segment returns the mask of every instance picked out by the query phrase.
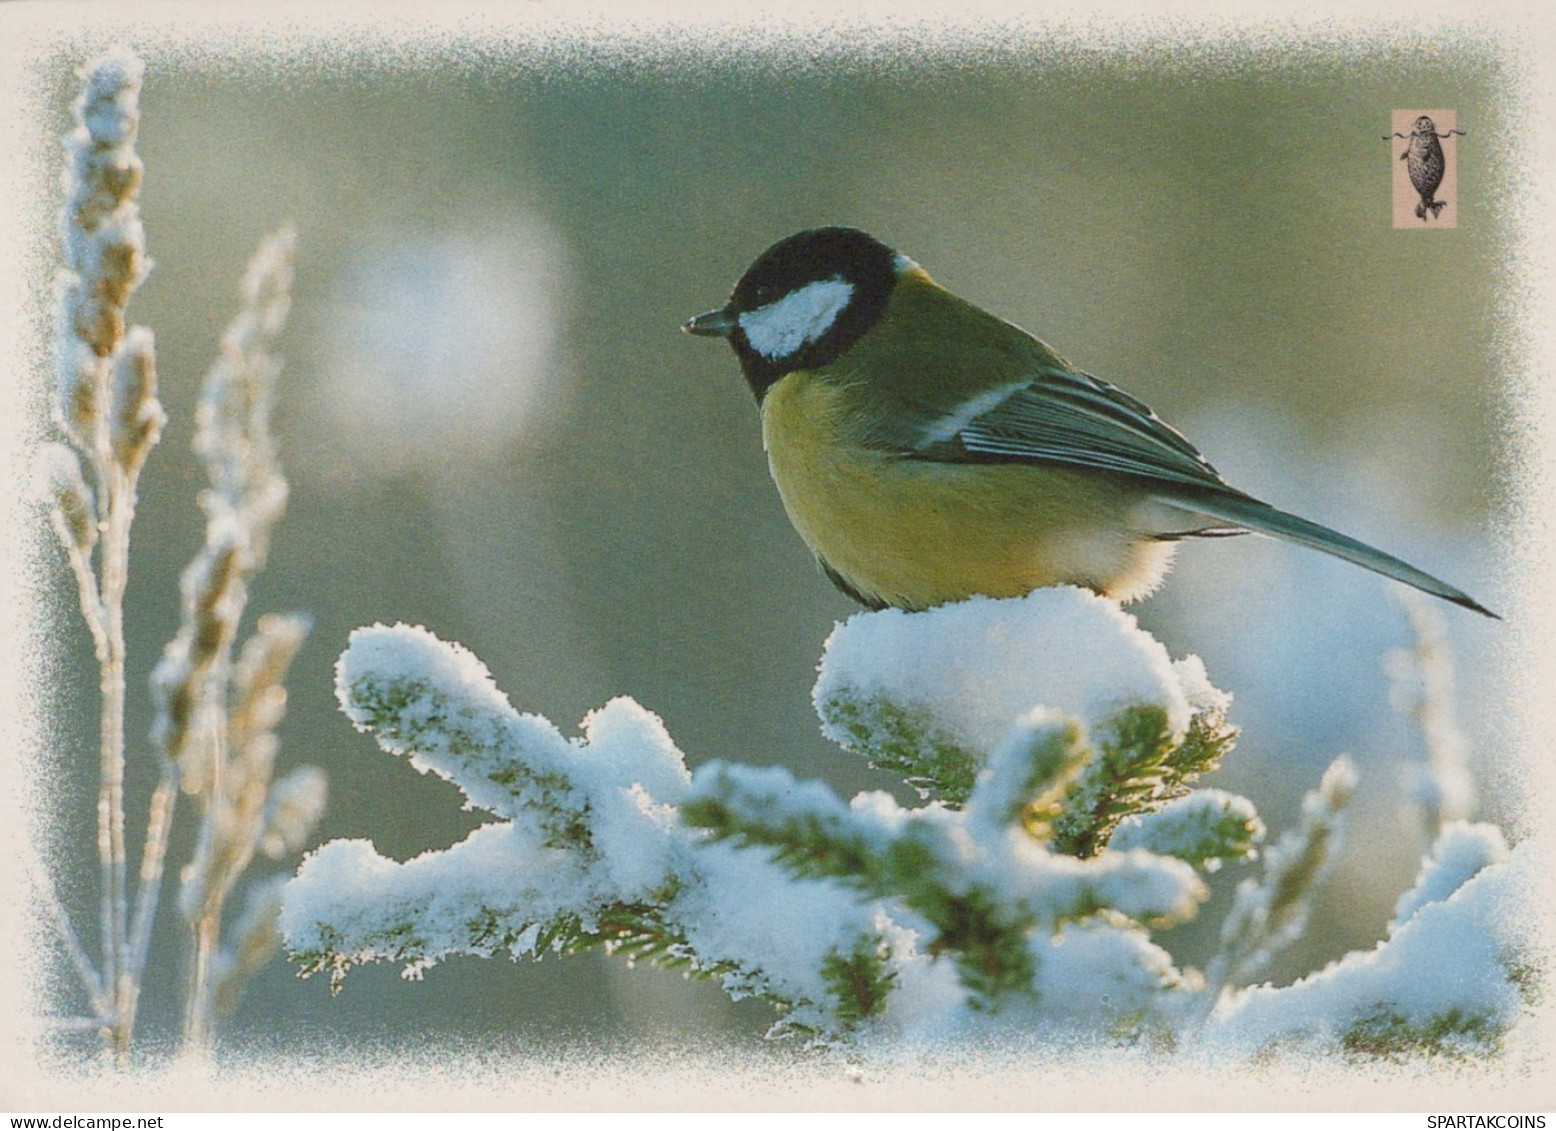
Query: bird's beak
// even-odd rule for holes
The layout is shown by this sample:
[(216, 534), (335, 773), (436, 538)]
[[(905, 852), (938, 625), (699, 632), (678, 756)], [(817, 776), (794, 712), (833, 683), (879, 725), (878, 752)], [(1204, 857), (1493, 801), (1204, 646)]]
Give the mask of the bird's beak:
[(683, 332), (698, 336), (709, 336), (728, 337), (737, 326), (737, 317), (727, 308), (722, 308), (701, 314), (690, 319), (681, 326)]

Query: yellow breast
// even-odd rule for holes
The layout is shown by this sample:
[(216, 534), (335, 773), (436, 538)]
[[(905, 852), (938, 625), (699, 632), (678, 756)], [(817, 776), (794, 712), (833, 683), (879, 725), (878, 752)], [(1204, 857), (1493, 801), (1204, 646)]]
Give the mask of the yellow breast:
[(802, 371), (788, 374), (768, 390), (763, 402), (763, 432), (770, 468), (790, 520), (811, 550), (860, 594), (900, 608), (919, 609), (972, 596), (1013, 597), (1047, 585), (1075, 583), (1126, 601), (1146, 594), (1157, 586), (1171, 558), (1172, 544), (1148, 540), (1135, 513), (1142, 503), (1138, 492), (1104, 476), (1059, 467), (1012, 464), (956, 464), (906, 459), (850, 442), (839, 388)]

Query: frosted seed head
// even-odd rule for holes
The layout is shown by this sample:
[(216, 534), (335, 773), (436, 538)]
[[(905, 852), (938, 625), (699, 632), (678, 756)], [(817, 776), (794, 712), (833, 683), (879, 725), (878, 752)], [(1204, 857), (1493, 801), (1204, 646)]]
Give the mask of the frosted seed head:
[(79, 458), (71, 448), (61, 443), (48, 443), (40, 448), (37, 459), (34, 491), (37, 497), (53, 506), (61, 538), (67, 549), (89, 554), (97, 542), (98, 532), (94, 494), (84, 478)]

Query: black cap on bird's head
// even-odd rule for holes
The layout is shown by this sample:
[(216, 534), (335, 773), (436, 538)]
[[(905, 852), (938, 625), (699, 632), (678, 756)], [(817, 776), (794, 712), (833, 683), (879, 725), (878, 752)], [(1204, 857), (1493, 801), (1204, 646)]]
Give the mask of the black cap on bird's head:
[(774, 383), (790, 371), (827, 365), (863, 335), (884, 311), (896, 279), (899, 258), (894, 251), (862, 231), (847, 227), (825, 227), (804, 231), (776, 243), (761, 254), (739, 280), (726, 306), (688, 320), (682, 330), (695, 335), (726, 337), (734, 348), (745, 376), (759, 400)]

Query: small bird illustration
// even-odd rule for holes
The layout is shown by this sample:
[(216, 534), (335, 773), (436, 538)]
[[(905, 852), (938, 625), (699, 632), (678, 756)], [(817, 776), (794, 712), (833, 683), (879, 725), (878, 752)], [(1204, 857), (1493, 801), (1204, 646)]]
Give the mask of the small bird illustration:
[[(1428, 212), (1435, 219), (1449, 202), (1436, 200), (1435, 194), (1442, 182), (1446, 166), (1446, 160), (1441, 140), (1463, 132), (1455, 129), (1443, 134), (1438, 134), (1432, 117), (1422, 115), (1415, 120), (1407, 149), (1398, 159), (1407, 161), (1407, 169), (1411, 182), (1421, 199), (1415, 208), (1415, 215), (1425, 222)], [(1406, 137), (1396, 133), (1393, 137)]]
[(1487, 616), (1496, 615), (1457, 588), (1369, 545), (1275, 508), (1232, 487), (1183, 436), (1131, 395), (1070, 365), (1036, 337), (943, 289), (916, 263), (854, 227), (823, 227), (788, 236), (762, 253), (740, 279), (726, 305), (686, 321), (684, 332), (728, 339), (759, 405), (770, 470), (791, 522), (837, 588), (867, 606), (921, 609), (974, 596), (1015, 597), (1042, 586), (1074, 584), (1126, 602), (1157, 588), (1181, 539), (1260, 532), (1330, 553)]

